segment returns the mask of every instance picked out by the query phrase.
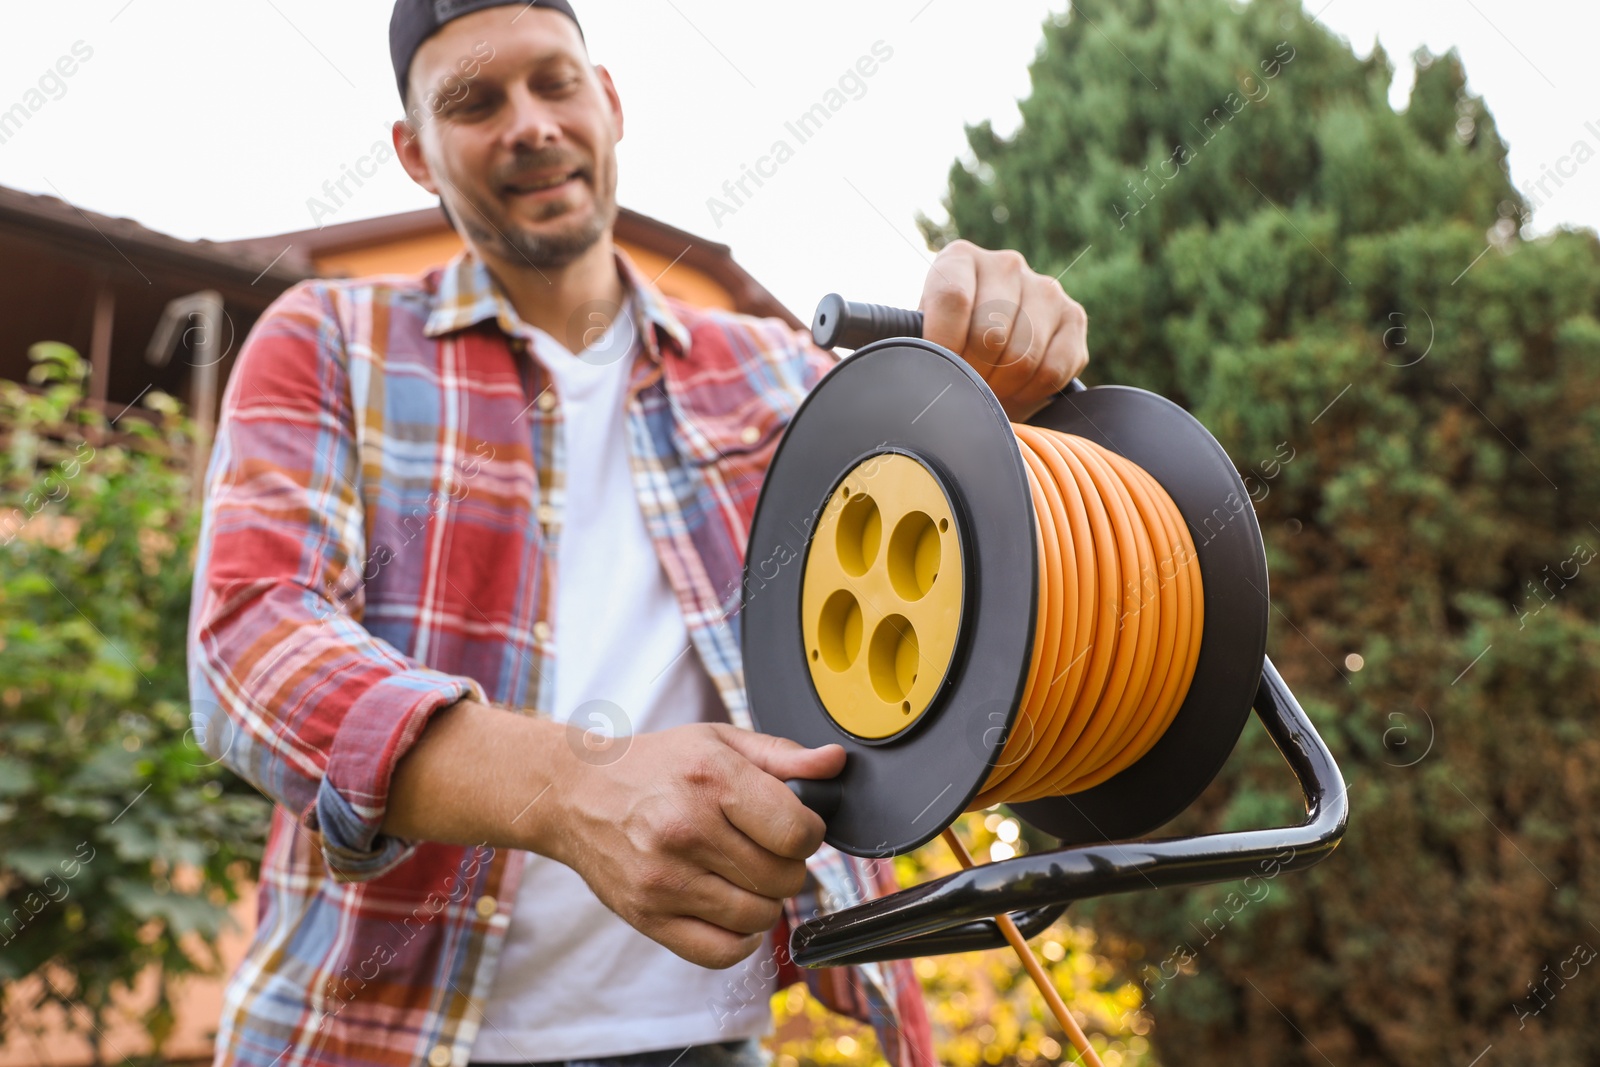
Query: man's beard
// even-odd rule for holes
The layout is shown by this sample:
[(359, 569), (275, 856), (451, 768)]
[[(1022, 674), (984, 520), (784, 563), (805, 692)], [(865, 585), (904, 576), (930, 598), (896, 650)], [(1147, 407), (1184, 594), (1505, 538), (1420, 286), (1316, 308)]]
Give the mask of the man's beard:
[[(557, 269), (573, 262), (595, 245), (613, 225), (617, 212), (614, 192), (607, 196), (597, 190), (595, 210), (588, 221), (576, 227), (537, 234), (526, 231), (517, 218), (505, 212), (501, 202), (495, 202), (488, 211), (469, 201), (465, 211), (451, 213), (477, 247), (493, 250), (499, 257), (513, 263), (522, 261), (538, 269)], [(552, 217), (558, 217), (570, 208), (552, 213)]]

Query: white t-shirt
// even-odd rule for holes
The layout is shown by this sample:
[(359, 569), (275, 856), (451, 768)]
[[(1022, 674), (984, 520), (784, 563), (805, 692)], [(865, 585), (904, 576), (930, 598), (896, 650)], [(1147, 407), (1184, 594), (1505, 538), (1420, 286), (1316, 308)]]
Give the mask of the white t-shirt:
[[(625, 404), (631, 365), (641, 349), (633, 299), (602, 337), (577, 357), (545, 332), (526, 326), (535, 356), (548, 369), (563, 416), (567, 491), (560, 525), (553, 630), (556, 650), (553, 718), (607, 734), (642, 733), (700, 721), (727, 721), (724, 708), (688, 637), (681, 611), (648, 533), (632, 481)], [(720, 971), (693, 965), (640, 933), (603, 905), (574, 870), (545, 857), (529, 853), (472, 1060), (492, 1063), (600, 1057), (762, 1036), (772, 1029), (769, 997), (775, 990), (770, 941), (740, 965)]]

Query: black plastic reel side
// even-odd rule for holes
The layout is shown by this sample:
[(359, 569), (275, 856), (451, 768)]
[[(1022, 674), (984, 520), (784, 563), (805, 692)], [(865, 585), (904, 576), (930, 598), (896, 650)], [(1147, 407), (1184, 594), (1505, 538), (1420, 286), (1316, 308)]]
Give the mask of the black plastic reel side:
[[(895, 339), (863, 348), (831, 371), (803, 402), (775, 453), (758, 502), (747, 553), (741, 639), (752, 716), (758, 729), (812, 746), (837, 742), (850, 754), (839, 778), (838, 808), (828, 821), (827, 843), (851, 855), (880, 857), (908, 852), (936, 836), (968, 807), (996, 759), (1021, 696), (1032, 649), (1037, 573), (1033, 511), (1022, 458), (1003, 410), (973, 369), (943, 348), (918, 339)], [(818, 698), (809, 674), (800, 623), (802, 578), (809, 537), (837, 483), (858, 461), (889, 450), (908, 453), (930, 466), (950, 493), (963, 544), (964, 594), (960, 635), (943, 688), (912, 728), (882, 742), (861, 742), (836, 724)]]
[[(1087, 791), (1012, 805), (1018, 817), (1067, 844), (1137, 837), (1161, 827), (1189, 806), (1222, 769), (1242, 730), (1261, 676), (1270, 611), (1265, 550), (1249, 494), (1226, 452), (1204, 426), (1178, 405), (1154, 393), (1125, 386), (1100, 386), (1062, 395), (1030, 420), (1030, 424), (1084, 437), (1127, 458), (1147, 471), (1170, 495), (1184, 517), (1196, 548), (1203, 586), (1204, 614), (1202, 641), (1193, 682), (1170, 727), (1146, 755), (1115, 777)], [(1145, 586), (1137, 595), (1149, 598), (1155, 591)]]

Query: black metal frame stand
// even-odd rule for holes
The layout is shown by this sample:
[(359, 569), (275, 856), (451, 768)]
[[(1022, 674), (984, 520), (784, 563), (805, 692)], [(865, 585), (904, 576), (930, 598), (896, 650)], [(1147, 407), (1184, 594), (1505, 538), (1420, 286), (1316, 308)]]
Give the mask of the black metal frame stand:
[(1272, 663), (1267, 658), (1253, 707), (1304, 791), (1307, 819), (1299, 826), (1179, 838), (1111, 842), (1033, 853), (967, 870), (807, 922), (793, 932), (790, 948), (796, 962), (807, 967), (844, 965), (1004, 947), (1006, 943), (993, 917), (1009, 912), (1026, 938), (1048, 927), (1072, 901), (1126, 891), (1214, 883), (1262, 876), (1264, 867), (1274, 867), (1273, 874), (1310, 867), (1329, 856), (1343, 837), (1349, 814), (1346, 786), (1331, 753)]

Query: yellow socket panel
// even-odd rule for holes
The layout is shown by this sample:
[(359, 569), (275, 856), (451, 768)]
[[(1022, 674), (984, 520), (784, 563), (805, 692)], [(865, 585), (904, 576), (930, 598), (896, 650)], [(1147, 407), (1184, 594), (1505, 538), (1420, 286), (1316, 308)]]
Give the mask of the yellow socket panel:
[(883, 739), (906, 729), (927, 710), (944, 679), (958, 637), (963, 597), (963, 569), (958, 529), (948, 496), (924, 464), (902, 453), (881, 453), (852, 468), (828, 501), (806, 552), (801, 600), (802, 629), (809, 669), (816, 691), (829, 715), (848, 733), (864, 739)]

